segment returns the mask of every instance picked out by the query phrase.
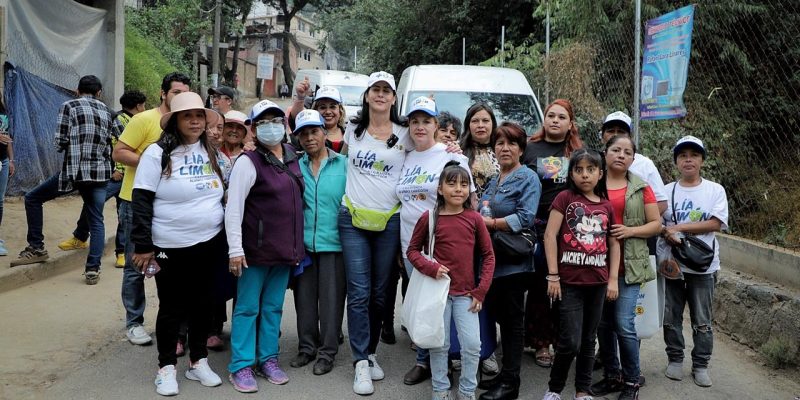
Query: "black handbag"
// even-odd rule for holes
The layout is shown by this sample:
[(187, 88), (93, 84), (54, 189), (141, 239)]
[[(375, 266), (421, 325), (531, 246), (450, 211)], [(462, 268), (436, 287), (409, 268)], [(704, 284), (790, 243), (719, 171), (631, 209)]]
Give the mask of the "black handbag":
[[(672, 254), (679, 263), (694, 271), (704, 273), (708, 270), (714, 259), (716, 238), (711, 247), (699, 238), (692, 234), (684, 233), (684, 237), (681, 240), (680, 244), (672, 246)], [(672, 191), (672, 199), (673, 203), (672, 212), (673, 221), (677, 225), (675, 214), (676, 205), (674, 201), (676, 181)]]
[(534, 252), (536, 243), (536, 236), (531, 229), (524, 229), (517, 233), (504, 231), (494, 231), (491, 236), (495, 253), (507, 259), (517, 259), (532, 256)]
[[(535, 232), (527, 227), (518, 232), (512, 232), (496, 230), (491, 235), (494, 251), (497, 257), (508, 260), (517, 260), (531, 257), (534, 253), (537, 240)], [(494, 203), (494, 199), (499, 189), (499, 175), (491, 203)]]

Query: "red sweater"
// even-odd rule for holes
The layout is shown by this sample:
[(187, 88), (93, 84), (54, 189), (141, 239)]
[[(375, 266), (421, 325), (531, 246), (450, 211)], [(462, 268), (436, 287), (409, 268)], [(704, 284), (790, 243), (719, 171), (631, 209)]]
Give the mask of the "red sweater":
[[(469, 295), (479, 301), (483, 302), (492, 280), (495, 264), (495, 260), (491, 240), (487, 229), (479, 213), (473, 210), (465, 210), (461, 213), (456, 215), (439, 215), (436, 224), (435, 231), (434, 258), (438, 263), (428, 260), (421, 252), (428, 247), (428, 211), (424, 212), (415, 226), (407, 251), (407, 257), (414, 267), (426, 275), (436, 277), (440, 264), (446, 266), (450, 271), (448, 275), (451, 279), (449, 294), (455, 296)], [(482, 265), (480, 270), (479, 285), (475, 283), (474, 259), (476, 246), (482, 257)]]

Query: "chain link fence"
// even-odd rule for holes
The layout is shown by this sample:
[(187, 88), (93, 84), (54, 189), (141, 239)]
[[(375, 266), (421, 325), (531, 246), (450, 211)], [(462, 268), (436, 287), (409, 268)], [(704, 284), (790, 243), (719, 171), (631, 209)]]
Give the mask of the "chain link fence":
[[(654, 160), (666, 183), (677, 179), (677, 171), (673, 163), (671, 149), (677, 139), (685, 135), (695, 135), (705, 142), (709, 155), (703, 170), (704, 177), (718, 182), (726, 188), (729, 201), (729, 224), (731, 233), (786, 248), (800, 250), (800, 214), (792, 210), (800, 196), (800, 176), (795, 169), (800, 163), (800, 30), (800, 3), (788, 0), (754, 0), (743, 2), (708, 0), (696, 5), (689, 72), (684, 98), (688, 113), (685, 118), (659, 121), (640, 121), (639, 151)], [(621, 109), (633, 116), (635, 2), (573, 1), (550, 1), (550, 33), (552, 44), (547, 58), (542, 51), (532, 51), (524, 57), (541, 57), (542, 63), (526, 61), (527, 65), (542, 65), (525, 71), (535, 87), (543, 88), (542, 105), (557, 98), (567, 98), (573, 102), (583, 141), (593, 148), (600, 148), (598, 131), (605, 114)], [(642, 0), (642, 31), (646, 21), (686, 5), (682, 2)], [(546, 14), (547, 0), (543, 0), (535, 15)]]

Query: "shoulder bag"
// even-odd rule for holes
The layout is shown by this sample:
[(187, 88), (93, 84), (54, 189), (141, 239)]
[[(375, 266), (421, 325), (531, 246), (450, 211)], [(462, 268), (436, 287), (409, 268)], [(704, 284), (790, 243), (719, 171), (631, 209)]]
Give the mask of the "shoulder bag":
[[(705, 273), (709, 268), (714, 259), (716, 238), (711, 247), (701, 239), (692, 234), (685, 233), (679, 244), (672, 246), (672, 254), (679, 263), (694, 271), (701, 273)], [(672, 215), (673, 221), (677, 226), (675, 195), (675, 189), (678, 183), (676, 182), (672, 190)]]

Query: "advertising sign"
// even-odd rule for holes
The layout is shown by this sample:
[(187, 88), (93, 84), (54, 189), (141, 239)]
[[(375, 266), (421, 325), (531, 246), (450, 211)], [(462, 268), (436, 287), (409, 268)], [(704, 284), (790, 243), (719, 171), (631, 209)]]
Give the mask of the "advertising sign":
[(642, 120), (657, 120), (684, 117), (686, 113), (683, 96), (686, 85), (690, 55), (694, 12), (694, 5), (689, 5), (651, 20), (647, 21), (645, 28), (645, 45), (642, 65), (640, 114)]

